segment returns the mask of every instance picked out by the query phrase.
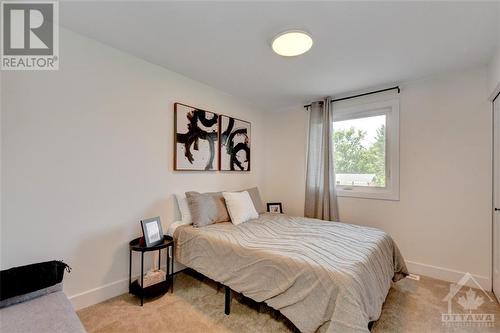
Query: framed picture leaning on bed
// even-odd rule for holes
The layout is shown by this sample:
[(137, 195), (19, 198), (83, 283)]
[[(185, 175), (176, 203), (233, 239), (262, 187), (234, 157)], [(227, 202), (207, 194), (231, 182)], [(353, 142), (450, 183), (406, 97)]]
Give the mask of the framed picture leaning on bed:
[(267, 211), (271, 213), (282, 214), (283, 212), (282, 203), (278, 202), (279, 203), (267, 203)]

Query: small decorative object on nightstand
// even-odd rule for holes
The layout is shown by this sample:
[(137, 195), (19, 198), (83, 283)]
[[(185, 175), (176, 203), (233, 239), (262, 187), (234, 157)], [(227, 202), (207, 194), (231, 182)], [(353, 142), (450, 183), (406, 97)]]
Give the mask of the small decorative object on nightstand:
[(283, 203), (267, 203), (267, 211), (271, 213), (283, 213), (282, 204)]
[[(164, 235), (162, 242), (156, 245), (148, 247), (146, 245), (143, 237), (137, 238), (133, 240), (129, 243), (129, 292), (141, 298), (141, 306), (143, 305), (145, 297), (151, 297), (167, 293), (170, 286), (171, 292), (173, 292), (173, 272), (174, 242), (172, 237)], [(155, 271), (147, 276), (145, 281), (144, 270), (144, 252), (158, 251), (158, 271)], [(141, 252), (141, 274), (137, 280), (132, 281), (132, 251)], [(166, 273), (164, 281), (163, 279), (163, 272), (159, 271), (161, 267), (161, 250), (166, 248)], [(169, 253), (171, 253), (172, 259), (171, 261)], [(161, 282), (155, 283), (157, 280), (161, 280)]]

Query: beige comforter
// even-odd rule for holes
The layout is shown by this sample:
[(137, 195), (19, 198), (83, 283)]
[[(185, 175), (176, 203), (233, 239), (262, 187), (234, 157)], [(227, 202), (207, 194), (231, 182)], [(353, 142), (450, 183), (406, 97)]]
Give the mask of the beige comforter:
[(396, 245), (388, 234), (377, 229), (341, 223), (266, 213), (257, 219), (236, 226), (230, 223), (220, 223), (200, 228), (185, 226), (177, 228), (174, 234), (176, 242), (176, 260), (258, 302), (263, 301), (283, 314), (302, 332), (315, 332), (321, 325), (329, 332), (368, 332), (368, 322), (379, 319), (382, 306), (392, 282), (398, 280), (407, 274), (405, 263)]

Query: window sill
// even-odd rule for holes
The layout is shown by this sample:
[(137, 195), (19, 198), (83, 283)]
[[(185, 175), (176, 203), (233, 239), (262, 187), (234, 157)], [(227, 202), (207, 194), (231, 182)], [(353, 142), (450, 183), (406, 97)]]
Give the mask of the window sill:
[(395, 201), (399, 201), (399, 192), (389, 190), (385, 189), (370, 189), (369, 191), (365, 190), (356, 189), (350, 190), (341, 189), (337, 189), (337, 197), (361, 198), (366, 199), (384, 200)]

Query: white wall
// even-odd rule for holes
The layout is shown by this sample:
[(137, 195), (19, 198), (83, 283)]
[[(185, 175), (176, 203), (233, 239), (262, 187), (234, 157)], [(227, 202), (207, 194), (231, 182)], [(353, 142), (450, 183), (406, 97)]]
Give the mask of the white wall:
[(497, 49), (492, 59), (488, 69), (489, 79), (488, 91), (490, 94), (497, 93), (500, 89), (500, 2), (497, 4), (498, 8), (498, 15), (499, 19), (497, 23), (498, 30), (497, 33)]
[(307, 150), (308, 116), (302, 107), (285, 112), (274, 112), (266, 115), (265, 132), (266, 146), (265, 153), (265, 179), (263, 191), (264, 197), (270, 202), (282, 202), (284, 212), (290, 215), (295, 215), (302, 216), (304, 211), (306, 155)]
[[(65, 279), (65, 290), (78, 308), (126, 291), (128, 277), (128, 241), (141, 234), (139, 219), (160, 215), (164, 226), (173, 221), (178, 211), (172, 194), (192, 190), (207, 190), (236, 189), (263, 184), (263, 114), (239, 102), (229, 95), (61, 28), (60, 70), (48, 72), (3, 72), (1, 81), (2, 133), (2, 211), (1, 268), (60, 258), (72, 266), (73, 270)], [(247, 173), (189, 172), (173, 172), (173, 103), (177, 101), (247, 120), (252, 123), (252, 171)]]
[[(340, 221), (382, 228), (395, 239), (413, 272), (450, 280), (458, 279), (460, 272), (469, 272), (475, 275), (484, 286), (490, 287), (491, 251), (491, 152), (492, 138), (491, 109), (488, 102), (486, 68), (481, 68), (402, 84), (400, 98), (400, 201), (390, 201), (352, 198), (339, 198)], [(287, 112), (273, 114), (272, 126), (265, 127), (268, 146), (266, 154), (265, 194), (269, 200), (282, 201), (288, 213), (303, 215), (304, 199), (304, 189), (307, 113), (301, 106)], [(363, 102), (393, 96), (373, 96), (356, 102)]]
[(489, 79), (488, 92), (492, 94), (497, 93), (500, 88), (500, 46), (499, 46), (492, 60), (488, 70), (489, 74)]

